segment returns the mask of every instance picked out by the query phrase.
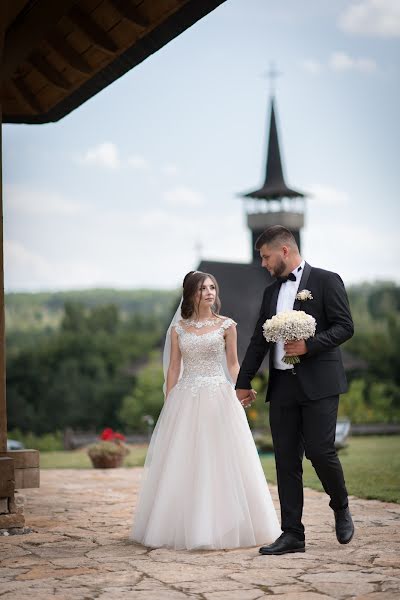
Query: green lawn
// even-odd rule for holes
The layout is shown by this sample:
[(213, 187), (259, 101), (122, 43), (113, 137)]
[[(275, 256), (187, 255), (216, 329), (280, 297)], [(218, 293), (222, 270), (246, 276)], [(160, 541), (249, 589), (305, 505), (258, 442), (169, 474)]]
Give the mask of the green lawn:
[[(366, 436), (349, 438), (349, 445), (338, 453), (343, 467), (348, 493), (357, 497), (400, 503), (400, 436)], [(305, 458), (304, 463), (304, 486), (323, 491), (322, 486), (310, 462)], [(275, 462), (273, 456), (264, 456), (261, 461), (268, 481), (276, 483)]]
[[(74, 468), (79, 469), (92, 468), (91, 462), (85, 450), (77, 450), (73, 451), (64, 451), (42, 452), (40, 454), (40, 467), (44, 469), (53, 468)], [(123, 466), (126, 467), (143, 466), (147, 450), (147, 445), (129, 445), (131, 452), (125, 459)]]
[[(360, 497), (400, 503), (400, 436), (366, 436), (350, 438), (348, 447), (340, 451), (339, 456), (343, 466), (349, 494)], [(91, 468), (90, 460), (83, 450), (64, 452), (42, 452), (40, 456), (41, 468)], [(125, 460), (124, 467), (143, 466), (146, 453), (146, 446), (131, 446), (131, 452)], [(304, 486), (323, 491), (322, 487), (309, 461), (304, 459)], [(270, 455), (261, 458), (268, 482), (276, 483), (276, 478), (274, 457)]]

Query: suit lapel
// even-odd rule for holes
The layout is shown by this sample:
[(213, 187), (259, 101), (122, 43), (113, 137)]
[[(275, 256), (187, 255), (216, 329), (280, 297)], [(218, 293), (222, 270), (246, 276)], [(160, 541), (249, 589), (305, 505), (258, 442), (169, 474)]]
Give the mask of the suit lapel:
[[(306, 287), (312, 267), (306, 262), (305, 263), (302, 275), (300, 281), (298, 289), (298, 292), (306, 288)], [(293, 309), (296, 310), (300, 310), (301, 302), (301, 301), (296, 298), (294, 304)]]

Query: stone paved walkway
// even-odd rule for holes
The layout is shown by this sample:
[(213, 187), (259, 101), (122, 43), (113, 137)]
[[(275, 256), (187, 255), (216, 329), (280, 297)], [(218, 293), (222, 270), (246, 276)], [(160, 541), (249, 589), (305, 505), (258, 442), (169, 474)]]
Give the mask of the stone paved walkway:
[[(277, 557), (261, 557), (256, 548), (227, 551), (177, 552), (163, 549), (150, 551), (127, 540), (141, 469), (116, 469), (111, 470), (43, 470), (40, 490), (26, 490), (26, 524), (36, 532), (28, 534), (0, 537), (0, 600), (7, 600), (137, 600), (183, 600), (187, 598), (207, 600), (254, 600), (273, 595), (279, 600), (312, 600), (356, 598), (360, 600), (391, 600), (400, 598), (400, 505), (355, 499), (350, 500), (356, 527), (356, 536), (348, 546), (339, 546), (334, 535), (332, 515), (325, 495), (307, 489), (305, 496), (305, 522), (307, 533), (307, 553)], [(274, 502), (278, 506), (276, 487), (272, 487)]]

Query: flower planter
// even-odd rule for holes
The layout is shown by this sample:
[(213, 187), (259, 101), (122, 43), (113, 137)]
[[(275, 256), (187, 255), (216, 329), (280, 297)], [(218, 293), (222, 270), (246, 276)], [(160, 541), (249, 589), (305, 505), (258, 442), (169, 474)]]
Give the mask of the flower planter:
[(125, 438), (122, 434), (115, 432), (110, 428), (105, 428), (102, 433), (99, 441), (88, 446), (87, 451), (94, 468), (104, 469), (121, 467), (124, 459), (127, 454), (129, 454), (129, 448), (124, 442)]
[(90, 456), (91, 461), (94, 468), (99, 468), (103, 469), (112, 468), (116, 468), (121, 467), (123, 462), (124, 456), (120, 455), (108, 456), (102, 455), (104, 456), (93, 456), (95, 457)]

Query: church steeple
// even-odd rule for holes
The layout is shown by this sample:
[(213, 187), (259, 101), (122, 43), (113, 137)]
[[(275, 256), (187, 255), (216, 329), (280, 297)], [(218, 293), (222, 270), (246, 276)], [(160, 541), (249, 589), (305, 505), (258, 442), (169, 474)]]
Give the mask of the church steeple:
[(274, 98), (272, 95), (271, 100), (269, 137), (266, 164), (266, 175), (264, 183), (261, 188), (243, 195), (246, 197), (269, 200), (287, 198), (304, 197), (304, 194), (288, 187), (285, 181), (283, 172), (275, 113)]
[(270, 105), (270, 121), (267, 152), (265, 181), (261, 188), (241, 195), (246, 199), (247, 222), (252, 234), (253, 261), (259, 261), (259, 252), (254, 250), (254, 244), (257, 238), (268, 226), (278, 224), (285, 226), (293, 233), (300, 248), (300, 231), (304, 224), (304, 202), (305, 194), (286, 185), (282, 163), (275, 111), (275, 99), (271, 94)]

